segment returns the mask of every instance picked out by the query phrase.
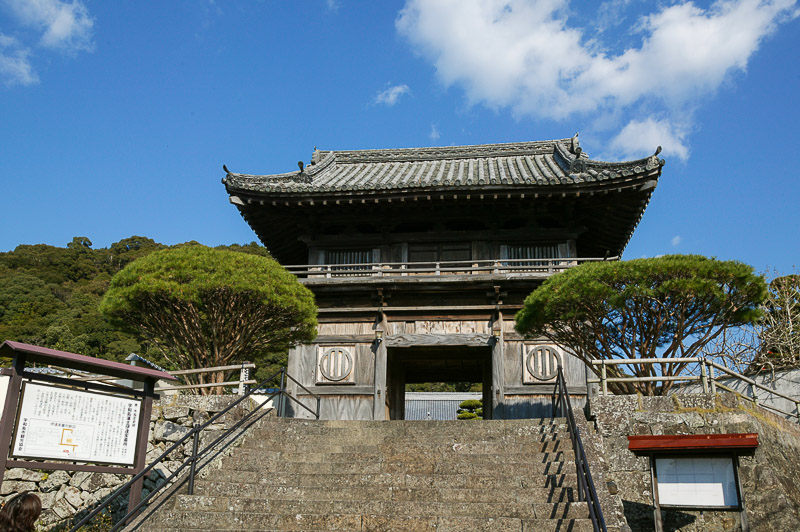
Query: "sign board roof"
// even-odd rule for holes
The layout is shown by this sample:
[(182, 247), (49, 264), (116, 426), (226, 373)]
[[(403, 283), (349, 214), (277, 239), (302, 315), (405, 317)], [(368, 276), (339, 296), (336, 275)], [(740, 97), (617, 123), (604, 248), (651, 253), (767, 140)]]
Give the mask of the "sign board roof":
[(83, 355), (7, 340), (0, 347), (0, 355), (12, 358), (16, 352), (25, 354), (26, 362), (63, 366), (73, 369), (137, 381), (144, 381), (148, 379), (178, 380), (169, 373), (149, 368), (145, 368)]

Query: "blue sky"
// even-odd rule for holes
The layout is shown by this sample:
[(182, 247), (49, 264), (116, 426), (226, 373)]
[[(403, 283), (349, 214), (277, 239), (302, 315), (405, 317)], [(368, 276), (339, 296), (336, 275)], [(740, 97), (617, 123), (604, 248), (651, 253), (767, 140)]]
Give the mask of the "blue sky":
[(494, 143), (569, 137), (579, 130), (582, 147), (594, 159), (619, 160), (648, 156), (661, 144), (667, 164), (649, 207), (626, 252), (626, 259), (670, 253), (698, 253), (788, 272), (798, 263), (800, 126), (800, 8), (795, 0), (643, 1), (494, 0), (241, 2), (237, 1), (103, 2), (92, 0), (0, 0), (0, 167), (3, 173), (0, 251), (35, 242), (63, 246), (75, 236), (88, 236), (97, 248), (136, 234), (169, 244), (192, 240), (211, 245), (253, 241), (255, 236), (228, 200), (221, 182), (223, 162), (234, 172), (273, 173), (293, 170), (299, 160), (309, 161), (313, 149), (353, 149)]

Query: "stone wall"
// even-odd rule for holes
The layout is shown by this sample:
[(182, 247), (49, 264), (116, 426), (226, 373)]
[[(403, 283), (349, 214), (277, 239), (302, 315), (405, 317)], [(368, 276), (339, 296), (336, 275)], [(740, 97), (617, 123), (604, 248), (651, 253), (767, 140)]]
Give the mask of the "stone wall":
[[(637, 457), (628, 450), (627, 435), (656, 435), (742, 433), (759, 433), (759, 446), (753, 456), (741, 456), (739, 473), (748, 522), (751, 531), (800, 531), (800, 438), (800, 427), (729, 393), (715, 395), (677, 395), (665, 397), (619, 396), (591, 397), (588, 415), (594, 421), (602, 445), (597, 452), (603, 456), (603, 480), (606, 490), (622, 499), (624, 515), (632, 531), (653, 531), (654, 519), (648, 457)], [(663, 510), (662, 515), (665, 530), (728, 532), (741, 530), (739, 512)]]
[[(23, 491), (32, 491), (42, 499), (43, 511), (38, 524), (44, 529), (59, 528), (64, 524), (72, 524), (72, 517), (93, 507), (118, 487), (129, 480), (131, 476), (97, 473), (36, 470), (15, 468), (6, 470), (0, 493), (0, 503)], [(194, 423), (203, 423), (235, 401), (238, 396), (201, 396), (171, 395), (154, 402), (149, 438), (146, 463), (150, 463), (175, 442), (189, 432)], [(156, 471), (145, 478), (143, 496), (151, 492), (156, 482), (164, 478), (177, 468), (191, 453), (191, 440), (170, 453), (166, 461), (155, 467)], [(221, 418), (219, 423), (212, 424), (201, 436), (201, 446), (204, 441), (210, 442), (244, 415), (248, 408), (240, 405)], [(127, 509), (127, 497), (120, 497), (112, 506), (115, 515), (122, 516)]]

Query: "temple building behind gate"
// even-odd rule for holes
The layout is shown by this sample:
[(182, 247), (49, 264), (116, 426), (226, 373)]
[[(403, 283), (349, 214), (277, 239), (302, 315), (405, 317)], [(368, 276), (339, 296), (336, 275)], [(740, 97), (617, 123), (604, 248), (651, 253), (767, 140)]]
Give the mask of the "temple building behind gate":
[[(513, 318), (527, 296), (551, 275), (586, 261), (619, 259), (650, 200), (665, 162), (657, 155), (624, 163), (595, 162), (582, 152), (576, 136), (568, 139), (472, 146), (344, 151), (314, 151), (311, 162), (292, 172), (273, 175), (253, 175), (228, 172), (223, 181), (232, 202), (274, 257), (314, 292), (319, 309), (319, 334), (313, 343), (294, 347), (289, 354), (289, 373), (315, 394), (320, 394), (323, 419), (403, 419), (406, 384), (429, 382), (481, 382), (485, 418), (507, 419), (543, 415), (548, 407), (557, 365), (562, 363), (571, 395), (587, 395), (587, 368), (577, 357), (543, 340), (521, 338), (513, 329)], [(296, 398), (312, 402), (304, 389), (294, 386)]]

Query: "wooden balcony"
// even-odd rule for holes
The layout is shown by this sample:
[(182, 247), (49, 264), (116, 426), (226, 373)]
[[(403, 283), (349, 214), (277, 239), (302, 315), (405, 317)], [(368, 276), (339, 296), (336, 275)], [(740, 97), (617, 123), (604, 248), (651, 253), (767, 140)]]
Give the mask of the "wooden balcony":
[(351, 264), (305, 265), (293, 265), (285, 267), (303, 282), (309, 284), (320, 282), (341, 282), (345, 283), (378, 281), (383, 280), (414, 282), (428, 280), (438, 281), (475, 280), (482, 278), (545, 278), (582, 263), (618, 259), (618, 256), (605, 259), (601, 258), (506, 259), (427, 262), (390, 262)]

